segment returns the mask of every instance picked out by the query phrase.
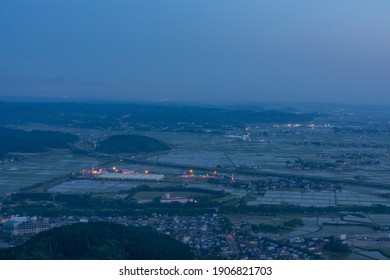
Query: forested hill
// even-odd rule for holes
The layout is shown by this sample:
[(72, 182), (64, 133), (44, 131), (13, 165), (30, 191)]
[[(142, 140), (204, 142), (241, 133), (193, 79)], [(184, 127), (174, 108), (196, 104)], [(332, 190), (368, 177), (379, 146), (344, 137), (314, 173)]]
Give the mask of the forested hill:
[(71, 134), (52, 131), (46, 131), (34, 130), (29, 132), (21, 130), (0, 127), (0, 158), (8, 153), (12, 152), (19, 153), (30, 153), (45, 152), (49, 148), (55, 148), (59, 149), (63, 148), (67, 148), (69, 144), (78, 140), (78, 136)]
[(62, 260), (107, 260), (111, 259), (138, 260), (189, 259), (193, 259), (193, 255), (189, 247), (181, 243), (166, 235), (160, 234), (151, 228), (145, 227), (139, 227), (125, 226), (113, 223), (98, 222), (96, 223), (79, 223), (54, 229), (40, 233), (21, 245), (10, 249), (0, 250), (0, 259), (51, 260), (49, 259)]

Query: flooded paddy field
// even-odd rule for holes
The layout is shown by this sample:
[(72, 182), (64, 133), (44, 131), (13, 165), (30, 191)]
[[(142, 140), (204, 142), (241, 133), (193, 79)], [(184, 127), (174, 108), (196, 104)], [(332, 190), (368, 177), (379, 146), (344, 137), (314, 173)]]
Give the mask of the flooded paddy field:
[[(372, 184), (390, 185), (390, 153), (386, 145), (390, 145), (390, 140), (380, 135), (363, 136), (355, 134), (336, 134), (330, 129), (291, 129), (291, 133), (280, 133), (280, 128), (268, 128), (269, 135), (265, 137), (254, 136), (248, 141), (230, 138), (225, 135), (205, 133), (162, 133), (154, 132), (145, 134), (162, 140), (173, 146), (174, 150), (154, 156), (148, 156), (147, 161), (208, 168), (218, 167), (247, 169), (252, 172), (261, 171), (295, 175), (303, 175), (317, 178), (347, 180)], [(308, 169), (302, 168), (294, 169), (288, 168), (287, 163), (294, 163), (299, 159), (314, 163), (333, 163), (340, 158), (347, 161), (357, 162), (361, 159), (349, 159), (344, 157), (363, 157), (362, 161), (367, 160), (363, 155), (369, 155), (380, 163), (373, 165), (360, 164), (344, 165), (339, 165), (334, 168), (316, 168)]]
[(381, 205), (390, 206), (390, 201), (388, 198), (384, 198), (377, 196), (355, 192), (342, 190), (341, 191), (337, 191), (335, 192), (336, 198), (336, 204), (339, 205), (349, 205), (366, 206)]
[(231, 187), (227, 186), (217, 185), (205, 183), (191, 183), (186, 185), (183, 187), (192, 188), (197, 188), (201, 189), (219, 191), (223, 191), (229, 194), (233, 197), (238, 198), (242, 198), (246, 196), (247, 195), (247, 191), (246, 190), (238, 189)]
[(382, 254), (381, 252), (373, 250), (365, 250), (357, 248), (354, 248), (350, 254), (344, 259), (349, 260), (389, 260), (390, 258)]
[(88, 180), (74, 180), (61, 183), (49, 189), (48, 192), (59, 193), (71, 193), (75, 194), (92, 193), (97, 193), (118, 192), (124, 190), (129, 190), (141, 185), (147, 184), (149, 186), (153, 188), (163, 188), (168, 187), (173, 185), (171, 184), (162, 182), (158, 182), (126, 181), (118, 181)]
[(98, 159), (92, 157), (72, 154), (69, 150), (52, 150), (51, 151), (37, 155), (28, 155), (23, 158), (25, 159), (0, 164), (0, 194), (4, 194), (8, 192), (13, 192), (17, 191), (21, 188), (33, 185), (33, 184), (42, 182), (61, 176), (84, 169), (90, 169), (100, 163)]
[(307, 191), (303, 192), (297, 191), (279, 191), (269, 190), (262, 196), (258, 196), (256, 200), (247, 203), (248, 206), (253, 206), (263, 204), (271, 204), (275, 205), (288, 204), (296, 205), (304, 207), (308, 207), (312, 206), (317, 207), (330, 207), (347, 205), (366, 206), (381, 205), (390, 206), (390, 199), (372, 195), (349, 191)]
[(259, 197), (254, 201), (248, 202), (248, 205), (271, 204), (277, 205), (280, 204), (291, 204), (306, 207), (314, 206), (319, 207), (324, 207), (335, 206), (335, 202), (334, 193), (330, 191), (309, 192), (289, 191), (267, 191), (263, 197)]
[(305, 237), (317, 237), (319, 238), (333, 236), (339, 236), (344, 234), (348, 236), (349, 235), (361, 235), (370, 234), (374, 232), (374, 231), (371, 227), (367, 226), (349, 224), (347, 225), (322, 225), (320, 229), (314, 232), (305, 235)]
[(132, 183), (110, 182), (105, 181), (83, 180), (74, 180), (70, 181), (64, 182), (53, 187), (48, 190), (48, 192), (59, 193), (70, 193), (74, 194), (93, 193), (112, 192), (116, 192), (122, 190), (126, 190), (137, 187), (140, 184)]
[(368, 217), (372, 222), (374, 224), (382, 226), (389, 226), (390, 228), (390, 214), (369, 214)]
[(233, 222), (245, 221), (251, 224), (258, 225), (263, 224), (273, 226), (279, 226), (289, 220), (296, 219), (300, 219), (303, 224), (298, 226), (290, 231), (274, 235), (272, 237), (283, 240), (293, 237), (311, 237), (320, 238), (332, 236), (340, 237), (342, 235), (346, 235), (349, 244), (354, 247), (364, 247), (366, 243), (366, 248), (387, 248), (390, 254), (390, 242), (385, 243), (376, 241), (377, 237), (388, 237), (388, 233), (384, 232), (375, 231), (372, 227), (376, 225), (390, 225), (390, 214), (358, 215), (349, 214), (345, 215), (313, 215), (309, 216), (293, 215), (269, 216), (250, 214), (252, 215), (228, 215), (229, 219)]

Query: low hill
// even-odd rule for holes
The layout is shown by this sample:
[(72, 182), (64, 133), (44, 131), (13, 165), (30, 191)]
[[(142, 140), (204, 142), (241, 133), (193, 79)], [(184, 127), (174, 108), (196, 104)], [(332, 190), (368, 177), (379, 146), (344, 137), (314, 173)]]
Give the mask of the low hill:
[(136, 135), (114, 135), (103, 141), (99, 145), (96, 149), (96, 151), (109, 154), (124, 153), (131, 153), (154, 152), (165, 151), (171, 149), (168, 145), (161, 141), (151, 137)]
[(71, 134), (52, 131), (42, 131), (38, 130), (28, 131), (0, 127), (0, 156), (3, 155), (3, 157), (8, 153), (30, 153), (45, 152), (49, 148), (68, 148), (68, 144), (74, 142), (78, 140), (78, 136)]
[(51, 260), (49, 259), (60, 260), (107, 260), (111, 259), (142, 260), (149, 260), (154, 259), (158, 260), (169, 259), (193, 259), (193, 255), (189, 247), (179, 242), (168, 236), (161, 234), (150, 228), (126, 226), (113, 223), (98, 222), (83, 224), (79, 223), (67, 226), (57, 228), (43, 232), (33, 237), (25, 243), (17, 247), (0, 251), (0, 259)]

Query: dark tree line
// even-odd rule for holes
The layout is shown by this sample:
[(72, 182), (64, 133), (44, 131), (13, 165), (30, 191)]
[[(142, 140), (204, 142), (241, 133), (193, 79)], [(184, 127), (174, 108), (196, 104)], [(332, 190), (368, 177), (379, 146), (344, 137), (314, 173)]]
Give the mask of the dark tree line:
[(161, 234), (151, 228), (145, 227), (139, 227), (125, 226), (113, 223), (97, 222), (99, 223), (75, 224), (57, 228), (43, 232), (33, 237), (23, 244), (14, 248), (4, 250), (0, 250), (0, 259), (25, 259), (48, 260), (52, 259), (59, 260), (80, 260), (85, 259), (96, 260), (100, 259), (105, 260), (112, 259), (141, 260), (186, 259), (193, 259), (193, 255), (189, 247), (181, 243), (166, 235)]
[(0, 158), (3, 157), (3, 158), (9, 153), (33, 153), (44, 152), (50, 148), (54, 148), (58, 149), (67, 148), (69, 144), (78, 140), (78, 136), (73, 135), (68, 133), (64, 133), (52, 131), (46, 131), (34, 130), (29, 132), (21, 130), (0, 127)]

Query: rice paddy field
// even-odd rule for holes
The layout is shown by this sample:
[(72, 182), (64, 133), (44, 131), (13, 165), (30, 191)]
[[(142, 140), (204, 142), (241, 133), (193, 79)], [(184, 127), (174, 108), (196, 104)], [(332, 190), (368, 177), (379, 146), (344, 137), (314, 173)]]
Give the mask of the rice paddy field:
[[(180, 186), (174, 183), (164, 182), (128, 181), (86, 180), (74, 180), (61, 183), (49, 189), (48, 192), (59, 193), (71, 193), (75, 194), (92, 193), (100, 193), (115, 192), (123, 190), (129, 190), (141, 185), (145, 184), (152, 188), (159, 188), (163, 189), (167, 187), (175, 187)], [(228, 195), (230, 195), (235, 198), (241, 198), (247, 195), (247, 191), (224, 186), (205, 183), (190, 183), (182, 186), (184, 190), (188, 188), (196, 188), (208, 190), (220, 191), (224, 191)]]
[(322, 225), (320, 229), (314, 232), (305, 235), (305, 237), (323, 237), (336, 236), (340, 236), (341, 234), (352, 235), (366, 235), (374, 232), (374, 231), (371, 227), (367, 226), (357, 225), (347, 224), (349, 225)]
[(59, 193), (69, 193), (76, 194), (93, 193), (116, 192), (123, 190), (128, 190), (137, 187), (140, 183), (121, 182), (105, 181), (83, 180), (74, 180), (70, 181), (64, 182), (53, 187), (48, 190), (48, 192)]
[(217, 185), (205, 183), (199, 183), (195, 184), (196, 183), (192, 184), (185, 185), (185, 187), (190, 188), (197, 188), (209, 190), (219, 191), (223, 191), (235, 198), (241, 198), (246, 196), (247, 195), (247, 191), (246, 190), (238, 189), (231, 187), (227, 186)]
[(353, 215), (349, 214), (344, 216), (340, 215), (331, 216), (327, 215), (321, 216), (277, 216), (247, 215), (229, 215), (229, 219), (233, 222), (246, 221), (254, 225), (262, 224), (275, 226), (279, 226), (283, 224), (283, 222), (294, 219), (301, 219), (303, 224), (288, 232), (274, 235), (272, 237), (283, 240), (293, 237), (301, 236), (302, 237), (313, 237), (318, 238), (320, 237), (339, 236), (343, 234), (347, 235), (348, 242), (362, 246), (362, 244), (368, 243), (367, 248), (379, 246), (387, 244), (390, 253), (390, 242), (383, 243), (375, 241), (376, 238), (382, 236), (388, 236), (388, 233), (375, 231), (372, 227), (374, 225), (390, 226), (390, 214)]
[(152, 188), (164, 188), (174, 186), (170, 183), (162, 182), (155, 182), (133, 181), (115, 181), (93, 180), (74, 180), (61, 183), (49, 189), (48, 192), (59, 193), (70, 193), (74, 194), (93, 193), (103, 193), (116, 192), (124, 190), (129, 190), (134, 188), (140, 185), (146, 184)]
[(369, 214), (368, 217), (373, 223), (378, 225), (385, 226), (390, 226), (390, 215), (388, 214)]
[(387, 257), (380, 252), (379, 251), (371, 250), (365, 250), (357, 248), (352, 249), (352, 253), (348, 255), (345, 259), (350, 260), (389, 260), (390, 258)]
[(295, 191), (280, 191), (268, 190), (264, 196), (259, 196), (255, 201), (251, 201), (247, 203), (250, 206), (262, 204), (274, 204), (272, 205), (289, 204), (296, 205), (304, 207), (308, 207), (312, 206), (317, 207), (330, 207), (346, 205), (366, 206), (381, 205), (390, 206), (390, 199), (384, 198), (377, 196), (355, 192), (342, 190), (340, 191), (309, 191), (305, 192)]
[[(287, 174), (295, 174), (323, 178), (330, 178), (345, 179), (373, 184), (380, 184), (390, 186), (390, 151), (383, 145), (390, 144), (390, 140), (382, 135), (376, 135), (364, 136), (345, 133), (338, 135), (328, 128), (319, 129), (293, 128), (286, 128), (282, 130), (294, 133), (281, 133), (282, 128), (267, 128), (269, 136), (265, 137), (254, 134), (249, 142), (216, 134), (178, 133), (146, 133), (145, 135), (164, 140), (176, 149), (169, 152), (147, 157), (148, 161), (209, 168), (217, 167), (234, 168), (247, 168), (251, 170), (257, 170)], [(335, 157), (344, 154), (362, 154), (360, 153), (373, 154), (380, 164), (376, 165), (354, 165), (329, 169), (312, 169), (308, 170), (300, 169), (289, 169), (286, 165), (287, 161), (293, 162), (298, 159), (306, 161), (324, 163), (335, 162)], [(306, 143), (326, 143), (322, 145), (311, 145)], [(329, 157), (321, 157), (325, 154)]]
[(28, 155), (22, 160), (14, 161), (12, 162), (0, 163), (0, 194), (4, 194), (10, 192), (16, 192), (21, 188), (45, 181), (83, 169), (90, 169), (100, 163), (99, 160), (93, 157), (76, 155), (67, 150), (51, 150), (51, 151), (37, 155)]

